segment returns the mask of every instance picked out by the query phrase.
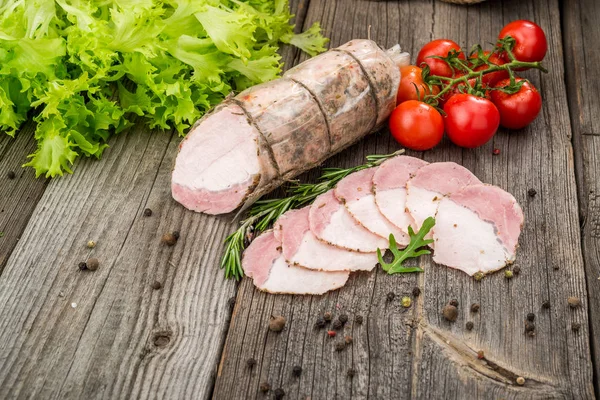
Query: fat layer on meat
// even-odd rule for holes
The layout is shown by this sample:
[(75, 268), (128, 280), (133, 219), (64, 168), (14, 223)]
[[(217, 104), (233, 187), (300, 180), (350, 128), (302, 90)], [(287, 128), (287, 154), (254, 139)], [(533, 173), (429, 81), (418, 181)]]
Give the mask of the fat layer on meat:
[(364, 253), (354, 252), (330, 245), (316, 238), (310, 229), (309, 222), (310, 205), (301, 209), (288, 211), (281, 216), (275, 224), (275, 235), (281, 242), (283, 256), (288, 264), (316, 270), (329, 271), (349, 271), (364, 270), (369, 271), (373, 269), (378, 261), (376, 253)]
[(346, 282), (350, 273), (346, 271), (327, 272), (312, 270), (288, 264), (281, 252), (280, 243), (275, 236), (273, 231), (266, 231), (252, 242), (244, 252), (242, 260), (242, 267), (246, 275), (252, 278), (255, 286), (259, 289), (270, 293), (293, 294), (308, 294), (319, 295), (342, 287)]
[(408, 232), (408, 228), (414, 221), (406, 206), (406, 184), (410, 177), (415, 174), (418, 169), (429, 164), (421, 159), (401, 155), (390, 159), (381, 164), (378, 168), (373, 177), (373, 187), (375, 202), (379, 211), (405, 234)]
[(378, 168), (374, 167), (352, 173), (340, 181), (336, 186), (334, 193), (338, 200), (343, 203), (349, 212), (355, 219), (359, 223), (370, 231), (386, 239), (393, 233), (396, 241), (400, 245), (406, 245), (410, 242), (409, 237), (396, 226), (389, 221), (379, 210), (375, 202), (375, 198), (372, 191), (373, 177)]
[(443, 198), (439, 203), (436, 216), (436, 223), (433, 229), (433, 235), (435, 247), (433, 260), (437, 263), (461, 270), (470, 275), (480, 272), (487, 273), (500, 269), (514, 261), (524, 218), (520, 207), (512, 195), (495, 186), (481, 184), (468, 186)]
[(378, 248), (383, 249), (388, 248), (388, 240), (385, 239), (373, 233), (368, 230), (355, 220), (346, 208), (335, 196), (332, 189), (316, 198), (314, 202), (310, 207), (309, 216), (310, 229), (317, 238), (329, 244), (349, 250), (368, 253), (376, 251)]

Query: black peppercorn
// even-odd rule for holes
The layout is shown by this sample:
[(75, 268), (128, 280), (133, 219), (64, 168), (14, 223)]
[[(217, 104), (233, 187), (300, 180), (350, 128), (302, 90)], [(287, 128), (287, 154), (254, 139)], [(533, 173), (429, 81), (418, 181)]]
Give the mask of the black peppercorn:
[(325, 319), (324, 318), (320, 316), (321, 317), (318, 317), (314, 325), (316, 329), (321, 329), (325, 327), (326, 323)]
[(530, 321), (526, 321), (525, 324), (525, 331), (527, 332), (531, 332), (535, 331), (535, 325), (534, 323)]
[(292, 370), (292, 374), (297, 377), (299, 377), (301, 375), (302, 371), (302, 367), (298, 365), (295, 365)]
[(335, 330), (337, 330), (341, 329), (343, 325), (341, 321), (338, 320), (340, 319), (336, 319), (332, 324), (332, 328)]
[(459, 304), (457, 299), (453, 299), (448, 303), (451, 305), (455, 307), (458, 307)]
[(550, 301), (546, 300), (542, 303), (542, 308), (545, 309), (549, 309), (551, 305), (550, 306)]
[(264, 382), (260, 384), (260, 391), (264, 393), (268, 392), (270, 389), (270, 384), (266, 382)]
[(530, 197), (534, 197), (537, 193), (537, 191), (535, 189), (531, 188), (528, 190), (528, 194)]
[(16, 175), (14, 171), (9, 171), (7, 174), (8, 179), (12, 180), (15, 179)]
[(386, 296), (387, 301), (390, 302), (394, 300), (395, 296), (396, 295), (392, 292), (388, 292)]
[(152, 215), (152, 210), (150, 208), (146, 208), (144, 211), (144, 216), (149, 217)]
[(479, 311), (480, 307), (481, 306), (477, 303), (473, 303), (470, 308), (471, 312), (476, 313)]
[(361, 325), (363, 322), (363, 317), (361, 315), (357, 315), (355, 318), (355, 322), (359, 325)]
[(335, 350), (339, 352), (345, 349), (346, 345), (346, 343), (342, 341), (338, 342), (337, 342), (335, 346)]
[(81, 270), (87, 270), (87, 266), (86, 262), (81, 262), (78, 264), (78, 268)]
[(172, 234), (175, 238), (176, 239), (178, 240), (180, 237), (180, 232), (178, 231), (173, 231)]
[(528, 319), (526, 320), (533, 322), (535, 319), (535, 314), (533, 313), (528, 313), (526, 318)]
[(257, 363), (255, 359), (253, 358), (249, 358), (246, 362), (246, 363), (249, 368), (253, 368), (256, 364)]
[(518, 266), (514, 266), (512, 270), (515, 275), (519, 275), (521, 270), (522, 269)]
[(474, 328), (474, 323), (470, 321), (469, 320), (466, 324), (466, 329), (470, 331), (471, 330)]
[(281, 399), (285, 396), (285, 391), (281, 388), (279, 388), (274, 391), (274, 397), (276, 400), (280, 400)]
[(344, 324), (348, 321), (348, 315), (346, 314), (341, 314), (338, 318), (341, 323)]
[(159, 281), (154, 281), (152, 285), (152, 287), (154, 290), (158, 290), (161, 289), (162, 285)]
[(330, 312), (325, 312), (323, 316), (323, 317), (326, 322), (330, 322), (332, 319), (332, 313)]
[(412, 290), (412, 294), (415, 298), (416, 297), (420, 296), (421, 292), (421, 289), (418, 287), (414, 287)]

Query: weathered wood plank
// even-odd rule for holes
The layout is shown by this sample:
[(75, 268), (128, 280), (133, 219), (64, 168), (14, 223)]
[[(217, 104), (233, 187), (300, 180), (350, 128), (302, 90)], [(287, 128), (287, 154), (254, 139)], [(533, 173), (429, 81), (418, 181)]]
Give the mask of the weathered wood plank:
[[(179, 141), (176, 135), (163, 132), (149, 132), (140, 123), (132, 131), (114, 138), (101, 161), (79, 160), (74, 175), (51, 181), (0, 278), (0, 368), (0, 398), (209, 398), (212, 393), (217, 367), (230, 317), (236, 286), (235, 282), (225, 280), (218, 267), (224, 238), (234, 227), (230, 216), (212, 217), (189, 212), (172, 200), (170, 192), (170, 174)], [(79, 271), (77, 264), (90, 257), (99, 258), (101, 267), (96, 271)], [(177, 244), (171, 248), (160, 242), (164, 232), (179, 231), (181, 236)], [(303, 1), (294, 1), (301, 29), (305, 6)], [(284, 62), (291, 63), (296, 55), (292, 48), (283, 49)], [(87, 240), (98, 241), (93, 251), (86, 247)], [(146, 207), (153, 211), (151, 216), (143, 216)], [(160, 282), (161, 289), (153, 289), (154, 282)]]
[[(566, 106), (559, 10), (557, 0), (486, 2), (478, 6), (464, 7), (429, 1), (372, 2), (366, 1), (311, 1), (306, 23), (319, 20), (336, 46), (352, 38), (365, 37), (370, 24), (372, 37), (385, 47), (398, 42), (414, 54), (430, 38), (449, 37), (464, 45), (493, 42), (501, 27), (512, 19), (527, 18), (539, 22), (549, 36), (550, 52), (546, 59), (551, 74), (525, 73), (541, 91), (545, 101), (544, 111), (531, 127), (518, 132), (500, 131), (491, 143), (476, 150), (460, 150), (446, 141), (436, 149), (421, 155), (428, 161), (456, 160), (472, 170), (481, 179), (512, 192), (525, 210), (526, 221), (517, 262), (523, 272), (509, 281), (500, 272), (477, 282), (460, 272), (433, 265), (428, 257), (418, 261), (427, 271), (421, 275), (389, 276), (381, 271), (354, 275), (343, 289), (321, 297), (275, 296), (257, 292), (247, 278), (240, 287), (215, 389), (215, 398), (262, 398), (258, 385), (267, 381), (272, 389), (283, 388), (288, 398), (593, 398), (592, 373), (588, 341), (586, 290), (579, 235), (570, 123)], [(327, 166), (348, 166), (362, 163), (364, 155), (394, 151), (398, 147), (386, 133), (372, 136), (326, 162)], [(314, 320), (325, 311), (348, 314), (350, 321), (335, 339), (328, 339), (325, 331), (313, 329)], [(451, 325), (440, 316), (441, 308), (451, 299), (459, 300), (459, 319)], [(280, 313), (289, 319), (285, 330), (279, 334), (267, 331), (269, 316)], [(399, 306), (400, 296), (409, 295), (417, 284), (423, 292), (408, 310)], [(536, 337), (527, 336), (524, 331), (525, 316), (530, 312), (536, 313)], [(346, 334), (353, 336), (353, 344), (339, 353), (333, 347)], [(569, 296), (581, 297), (584, 307), (572, 311), (566, 303)], [(303, 366), (301, 377), (292, 377), (293, 365)], [(469, 306), (477, 301), (481, 306), (479, 313), (469, 313)], [(245, 363), (249, 357), (259, 362), (252, 370)], [(352, 322), (357, 314), (365, 317), (362, 326)], [(527, 380), (522, 388), (514, 382), (519, 375)], [(572, 322), (583, 324), (579, 332), (571, 331)], [(467, 332), (465, 322), (473, 321), (476, 329)], [(347, 376), (347, 369), (354, 368), (357, 374), (352, 379)], [(526, 196), (529, 188), (537, 190), (537, 197)], [(550, 310), (542, 309), (543, 300), (551, 302)], [(479, 350), (484, 351), (485, 361), (476, 358)], [(500, 156), (492, 156), (493, 147), (501, 150)], [(390, 291), (396, 295), (393, 301), (386, 300)]]
[(597, 71), (597, 66), (600, 61), (600, 25), (598, 20), (600, 15), (600, 4), (596, 1), (564, 1), (562, 7), (564, 33), (563, 40), (565, 51), (567, 91), (572, 125), (579, 198), (580, 219), (582, 226), (582, 238), (583, 252), (586, 271), (590, 322), (590, 334), (595, 364), (596, 397), (600, 397), (600, 387), (598, 381), (600, 374), (600, 155), (600, 119), (598, 115), (600, 104), (598, 97), (600, 90), (600, 78)]
[[(13, 139), (0, 132), (0, 275), (12, 251), (16, 245), (38, 201), (45, 189), (47, 180), (43, 178), (36, 179), (33, 169), (24, 169), (20, 166), (25, 163), (28, 155), (36, 149), (36, 142), (33, 136), (34, 124), (28, 122)], [(11, 180), (8, 173), (14, 173), (15, 177)]]

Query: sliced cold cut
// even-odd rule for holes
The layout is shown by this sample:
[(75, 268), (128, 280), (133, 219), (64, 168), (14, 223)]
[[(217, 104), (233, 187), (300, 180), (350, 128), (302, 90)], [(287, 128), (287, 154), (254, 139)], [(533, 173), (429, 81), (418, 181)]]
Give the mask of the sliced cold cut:
[(342, 287), (346, 282), (350, 273), (346, 271), (336, 272), (326, 272), (311, 270), (296, 266), (290, 265), (286, 262), (281, 252), (280, 243), (275, 236), (273, 231), (266, 231), (255, 239), (244, 252), (242, 260), (242, 267), (246, 275), (252, 278), (255, 286), (261, 290), (271, 293), (300, 294), (322, 294)]
[(282, 251), (284, 258), (289, 264), (311, 269), (327, 271), (351, 271), (364, 270), (369, 271), (373, 269), (378, 261), (376, 253), (364, 253), (354, 252), (330, 245), (316, 238), (310, 229), (309, 222), (310, 205), (301, 209), (288, 211), (281, 216), (275, 224), (275, 235), (281, 242)]
[(400, 77), (398, 67), (407, 63), (407, 55), (396, 46), (387, 51), (382, 51), (375, 42), (368, 40), (354, 40), (351, 45), (332, 50), (307, 61), (290, 70), (280, 79), (258, 85), (226, 100), (212, 112), (206, 115), (195, 124), (181, 143), (172, 178), (173, 198), (189, 209), (210, 214), (229, 213), (243, 204), (248, 205), (280, 184), (321, 163), (330, 156), (357, 141), (374, 130), (378, 122), (390, 115)]
[(414, 222), (411, 215), (407, 210), (406, 205), (406, 183), (416, 172), (419, 168), (429, 164), (421, 159), (408, 156), (397, 156), (386, 161), (379, 166), (373, 177), (373, 186), (375, 202), (379, 210), (385, 217), (406, 234), (408, 227)]
[(374, 167), (355, 172), (342, 179), (336, 186), (334, 193), (338, 200), (342, 202), (349, 212), (355, 219), (359, 223), (373, 233), (387, 239), (392, 233), (399, 245), (406, 245), (410, 242), (409, 237), (396, 226), (389, 221), (379, 210), (375, 202), (375, 198), (372, 191), (373, 177), (378, 168)]
[(383, 249), (388, 247), (389, 241), (369, 231), (354, 219), (343, 204), (336, 198), (332, 189), (316, 198), (314, 202), (310, 207), (309, 216), (310, 229), (317, 238), (329, 244), (350, 250), (362, 252), (375, 252), (378, 248)]
[(522, 210), (512, 195), (497, 187), (489, 185), (471, 185), (451, 194), (440, 201), (436, 216), (436, 223), (433, 229), (433, 234), (435, 249), (433, 260), (437, 263), (461, 270), (472, 276), (477, 272), (487, 273), (500, 269), (514, 261), (524, 218)]
[[(406, 206), (413, 219), (413, 228), (416, 233), (426, 218), (435, 216), (438, 205), (444, 196), (448, 195), (466, 186), (481, 183), (478, 178), (467, 169), (453, 162), (440, 162), (431, 164), (422, 167), (416, 171), (415, 175), (407, 182), (407, 191)], [(431, 232), (425, 237), (431, 239)]]

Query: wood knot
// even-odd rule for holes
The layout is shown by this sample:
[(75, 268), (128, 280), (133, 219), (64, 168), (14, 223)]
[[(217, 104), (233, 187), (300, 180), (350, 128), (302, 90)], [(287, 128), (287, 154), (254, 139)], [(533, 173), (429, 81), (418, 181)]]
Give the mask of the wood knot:
[(162, 348), (166, 347), (170, 342), (172, 334), (172, 332), (168, 331), (159, 331), (161, 332), (157, 332), (153, 335), (152, 342), (155, 347)]

